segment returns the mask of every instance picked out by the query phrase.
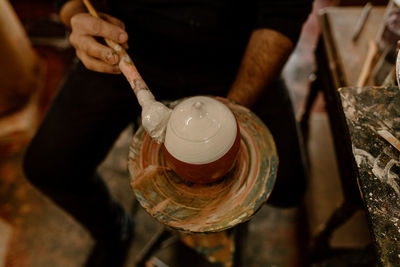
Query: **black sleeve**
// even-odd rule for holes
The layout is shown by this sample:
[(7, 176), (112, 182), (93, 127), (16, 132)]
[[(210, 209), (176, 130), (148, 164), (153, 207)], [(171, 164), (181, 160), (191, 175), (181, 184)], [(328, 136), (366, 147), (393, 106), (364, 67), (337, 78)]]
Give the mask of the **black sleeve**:
[(313, 0), (257, 0), (257, 18), (255, 27), (256, 29), (263, 28), (267, 28), (275, 30), (283, 34), (288, 37), (296, 44), (300, 34), (303, 25), (312, 9), (312, 4)]

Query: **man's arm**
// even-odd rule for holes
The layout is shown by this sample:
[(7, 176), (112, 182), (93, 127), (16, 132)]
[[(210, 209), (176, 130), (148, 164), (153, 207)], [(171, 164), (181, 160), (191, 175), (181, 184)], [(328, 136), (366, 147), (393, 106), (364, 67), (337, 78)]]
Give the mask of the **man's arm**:
[(235, 80), (231, 89), (228, 94), (228, 98), (244, 106), (251, 107), (256, 101), (266, 87), (279, 77), (281, 71), (289, 56), (293, 49), (293, 43), (288, 37), (274, 30), (266, 29), (259, 29), (254, 30), (250, 38)]
[(298, 39), (302, 26), (311, 11), (313, 0), (255, 0), (255, 21), (254, 30), (250, 38), (234, 83), (228, 95), (229, 98), (243, 105), (250, 107), (257, 99), (261, 94), (274, 80), (278, 78), (282, 69), (294, 47)]

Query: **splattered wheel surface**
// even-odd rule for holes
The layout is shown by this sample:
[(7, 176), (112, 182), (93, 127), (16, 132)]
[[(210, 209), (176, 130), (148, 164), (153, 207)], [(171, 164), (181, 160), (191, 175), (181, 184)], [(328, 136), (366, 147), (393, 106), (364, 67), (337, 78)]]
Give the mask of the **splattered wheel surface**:
[(278, 159), (274, 141), (268, 129), (256, 115), (247, 109), (222, 98), (217, 98), (228, 105), (238, 120), (241, 133), (241, 145), (238, 158), (233, 169), (220, 181), (212, 184), (195, 184), (186, 182), (167, 166), (162, 151), (162, 146), (153, 141), (141, 126), (136, 133), (130, 146), (128, 166), (131, 178), (132, 189), (138, 200), (148, 213), (162, 223), (177, 230), (188, 232), (215, 232), (224, 230), (232, 227), (251, 218), (255, 213), (268, 198), (272, 190), (276, 178)]

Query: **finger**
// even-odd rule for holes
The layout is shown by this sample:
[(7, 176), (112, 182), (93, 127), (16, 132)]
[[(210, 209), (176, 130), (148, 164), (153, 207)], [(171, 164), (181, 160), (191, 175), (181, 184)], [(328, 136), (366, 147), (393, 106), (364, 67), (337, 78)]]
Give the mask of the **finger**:
[(97, 18), (93, 17), (87, 13), (81, 13), (76, 15), (71, 18), (71, 26), (72, 30), (84, 35), (98, 36), (101, 37), (108, 38), (116, 42), (120, 43), (124, 43), (127, 41), (128, 37), (127, 33), (120, 27), (104, 20)]
[(129, 48), (127, 41), (126, 43), (121, 44), (124, 49), (128, 50)]
[(109, 64), (114, 65), (118, 64), (119, 60), (119, 55), (110, 48), (98, 42), (93, 38), (91, 37), (87, 37), (86, 47), (85, 48), (87, 49), (83, 49), (88, 55), (89, 56), (94, 57), (103, 61)]
[(87, 69), (98, 72), (114, 74), (120, 74), (121, 72), (118, 66), (116, 65), (111, 65), (104, 62), (98, 59), (88, 56), (85, 52), (81, 50), (77, 50), (76, 53), (77, 56), (81, 61)]
[(113, 65), (117, 64), (119, 62), (119, 58), (117, 54), (110, 48), (98, 42), (95, 38), (88, 36), (83, 35), (71, 34), (70, 39), (71, 44), (74, 46), (76, 50), (80, 50), (84, 52), (89, 56), (102, 60), (107, 63)]
[[(125, 24), (120, 20), (119, 19), (104, 13), (101, 13), (101, 17), (102, 17), (106, 20), (113, 24), (118, 26), (125, 30)], [(121, 44), (124, 49), (129, 49), (128, 43), (126, 42)]]
[(107, 14), (103, 13), (102, 12), (100, 16), (104, 19), (111, 23), (120, 27), (124, 30), (126, 29), (125, 26), (125, 24), (120, 20), (119, 19)]

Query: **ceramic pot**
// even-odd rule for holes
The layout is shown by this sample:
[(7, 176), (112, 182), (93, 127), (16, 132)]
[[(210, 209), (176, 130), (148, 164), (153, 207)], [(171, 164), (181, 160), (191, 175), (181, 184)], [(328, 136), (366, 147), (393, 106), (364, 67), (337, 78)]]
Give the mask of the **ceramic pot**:
[(217, 181), (232, 169), (236, 160), (240, 146), (240, 132), (238, 122), (229, 108), (221, 102), (211, 97), (201, 96), (196, 96), (184, 100), (175, 107), (168, 122), (163, 150), (164, 156), (169, 166), (182, 178), (188, 181), (196, 183), (208, 183)]

